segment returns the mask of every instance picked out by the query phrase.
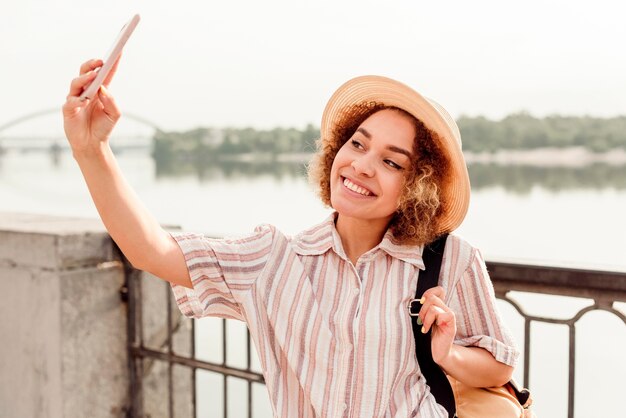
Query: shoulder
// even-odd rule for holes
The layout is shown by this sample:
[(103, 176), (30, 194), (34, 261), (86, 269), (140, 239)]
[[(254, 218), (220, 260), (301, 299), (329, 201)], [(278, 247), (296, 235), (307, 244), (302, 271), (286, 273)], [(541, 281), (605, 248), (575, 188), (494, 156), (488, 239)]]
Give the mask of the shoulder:
[(455, 233), (449, 235), (447, 239), (444, 255), (444, 259), (449, 263), (453, 263), (460, 266), (469, 266), (479, 252), (479, 250), (463, 237)]
[(482, 263), (482, 257), (479, 250), (460, 235), (456, 234), (450, 234), (447, 239), (442, 264), (442, 282), (447, 282), (447, 286), (454, 286), (461, 278), (466, 273), (473, 270), (477, 263)]
[(292, 248), (300, 255), (319, 255), (324, 253), (333, 247), (334, 239), (334, 222), (331, 216), (323, 222), (307, 229), (294, 236), (290, 240)]

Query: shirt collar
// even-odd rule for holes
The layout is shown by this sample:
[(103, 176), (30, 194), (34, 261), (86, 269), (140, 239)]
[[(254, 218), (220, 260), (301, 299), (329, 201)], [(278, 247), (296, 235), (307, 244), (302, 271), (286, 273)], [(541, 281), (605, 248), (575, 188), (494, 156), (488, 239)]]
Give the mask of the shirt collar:
[(414, 245), (400, 244), (396, 242), (391, 231), (392, 230), (387, 230), (381, 243), (377, 246), (391, 256), (413, 265), (423, 271), (425, 268), (422, 256), (423, 249), (423, 245)]
[[(337, 247), (336, 242), (341, 243), (335, 228), (335, 214), (333, 213), (321, 223), (296, 235), (292, 240), (292, 245), (296, 253), (302, 255), (319, 255), (323, 254), (333, 247)], [(339, 246), (343, 255), (343, 250), (339, 244)], [(334, 252), (338, 252), (336, 248)]]
[[(321, 255), (331, 249), (339, 256), (345, 260), (347, 260), (341, 241), (335, 226), (336, 213), (332, 213), (321, 223), (295, 236), (292, 240), (292, 245), (296, 253), (300, 255)], [(397, 243), (394, 238), (391, 230), (388, 230), (379, 244), (363, 256), (372, 258), (376, 256), (381, 249), (391, 256), (408, 263), (422, 270), (425, 268), (422, 257), (423, 246), (419, 245), (405, 245)]]

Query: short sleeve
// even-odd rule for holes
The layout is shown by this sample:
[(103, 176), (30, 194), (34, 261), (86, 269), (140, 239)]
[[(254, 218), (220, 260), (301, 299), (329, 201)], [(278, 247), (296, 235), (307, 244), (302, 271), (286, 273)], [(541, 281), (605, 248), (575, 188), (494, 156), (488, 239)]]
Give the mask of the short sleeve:
[(202, 234), (188, 233), (171, 233), (183, 253), (193, 288), (172, 284), (172, 289), (179, 309), (185, 316), (197, 318), (208, 316), (214, 316), (232, 319), (244, 320), (241, 301), (253, 285), (265, 267), (273, 245), (274, 227), (264, 225), (256, 228), (255, 232), (249, 236), (234, 240), (209, 238)]
[(515, 367), (519, 354), (511, 335), (498, 312), (494, 290), (481, 254), (477, 249), (472, 248), (472, 254), (468, 267), (456, 283), (448, 305), (456, 313), (457, 327), (456, 344), (464, 346), (474, 346), (486, 349), (500, 362)]

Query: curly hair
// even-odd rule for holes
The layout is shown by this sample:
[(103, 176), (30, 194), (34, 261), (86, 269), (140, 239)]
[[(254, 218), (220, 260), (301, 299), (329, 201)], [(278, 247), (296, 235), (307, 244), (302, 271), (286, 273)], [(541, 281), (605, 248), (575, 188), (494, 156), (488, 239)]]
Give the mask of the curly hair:
[(325, 205), (331, 207), (330, 175), (333, 162), (340, 148), (346, 143), (356, 130), (369, 116), (383, 109), (392, 109), (405, 115), (412, 121), (416, 133), (413, 143), (413, 158), (411, 168), (407, 174), (403, 186), (404, 190), (398, 203), (398, 207), (389, 225), (395, 241), (400, 244), (414, 244), (421, 245), (433, 241), (441, 232), (438, 227), (440, 217), (446, 204), (442, 188), (449, 163), (441, 149), (437, 134), (425, 127), (423, 123), (402, 109), (375, 102), (368, 102), (354, 105), (342, 110), (340, 118), (333, 128), (331, 135), (327, 138), (322, 137), (316, 142), (317, 151), (308, 167), (309, 180), (317, 190), (318, 194)]

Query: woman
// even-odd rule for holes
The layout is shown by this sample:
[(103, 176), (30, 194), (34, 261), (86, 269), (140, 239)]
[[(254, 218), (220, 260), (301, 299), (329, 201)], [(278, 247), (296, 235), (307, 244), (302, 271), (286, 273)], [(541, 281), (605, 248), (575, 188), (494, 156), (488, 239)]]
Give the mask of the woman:
[[(78, 97), (103, 62), (94, 59), (83, 64), (80, 76), (73, 80), (63, 111), (66, 134), (106, 228), (133, 265), (170, 282), (182, 313), (197, 318), (210, 315), (246, 321), (258, 351), (275, 416), (280, 417), (447, 417), (445, 409), (435, 401), (417, 363), (407, 302), (413, 298), (420, 272), (424, 267), (421, 255), (424, 245), (461, 224), (469, 203), (469, 179), (461, 151), (459, 130), (445, 110), (399, 82), (376, 76), (359, 77), (346, 83), (331, 98), (323, 114), (318, 152), (310, 168), (310, 177), (318, 187), (322, 200), (336, 211), (327, 220), (291, 238), (271, 226), (260, 226), (251, 235), (235, 240), (218, 240), (191, 233), (169, 234), (147, 212), (123, 178), (107, 140), (121, 113), (106, 88), (114, 72), (94, 100), (81, 103)], [(493, 291), (481, 254), (458, 236), (448, 236), (439, 286), (425, 292), (420, 317), (423, 333), (432, 330), (432, 358), (447, 374), (468, 385), (482, 387), (502, 385), (510, 379), (518, 354), (497, 312)]]

